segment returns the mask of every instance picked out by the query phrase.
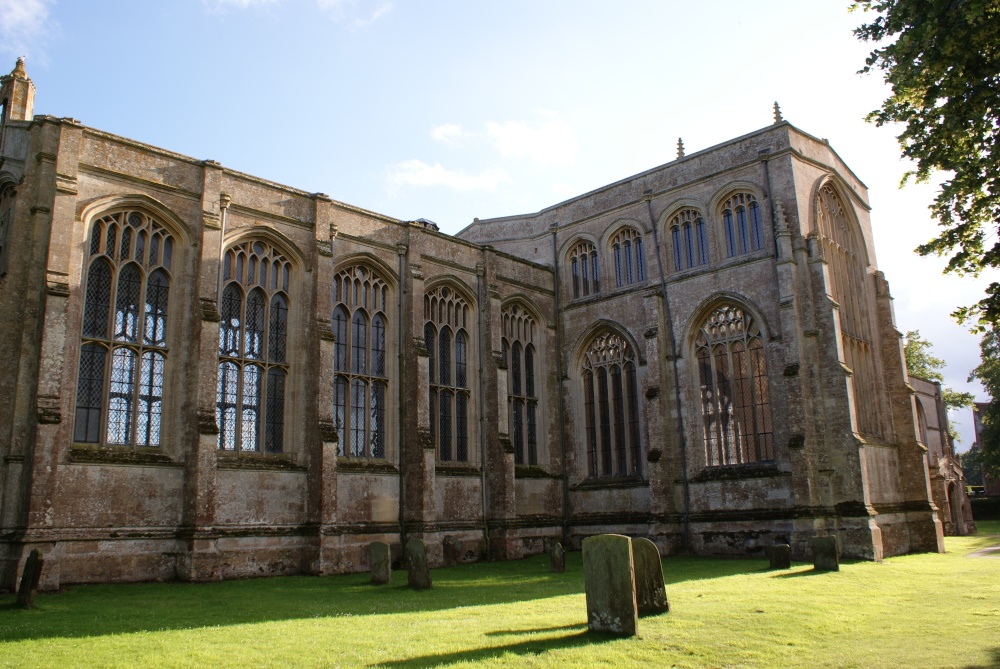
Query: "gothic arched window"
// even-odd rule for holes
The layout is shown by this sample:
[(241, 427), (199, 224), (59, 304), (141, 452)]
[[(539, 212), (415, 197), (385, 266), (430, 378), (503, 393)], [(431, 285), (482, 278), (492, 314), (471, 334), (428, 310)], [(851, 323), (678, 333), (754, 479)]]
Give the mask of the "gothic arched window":
[(722, 216), (727, 257), (733, 257), (762, 249), (764, 244), (763, 233), (760, 208), (754, 196), (750, 193), (742, 192), (732, 196), (725, 201), (722, 206)]
[(8, 247), (8, 240), (13, 222), (15, 194), (14, 188), (12, 184), (5, 184), (0, 187), (0, 277), (6, 274), (9, 254)]
[(586, 443), (588, 454), (589, 475), (595, 477), (621, 477), (641, 475), (642, 440), (639, 418), (640, 413), (635, 353), (623, 337), (616, 333), (609, 332), (597, 336), (586, 350), (581, 371), (583, 384)]
[(364, 266), (356, 265), (339, 271), (334, 280), (332, 328), (334, 335), (334, 421), (338, 434), (341, 454), (356, 457), (384, 458), (386, 454), (386, 404), (388, 396), (387, 347), (387, 284), (380, 277)]
[(674, 269), (678, 271), (708, 264), (708, 246), (706, 224), (698, 211), (691, 209), (684, 209), (676, 214), (670, 222), (671, 243), (673, 251)]
[(574, 298), (583, 297), (600, 292), (599, 265), (597, 250), (593, 244), (587, 241), (581, 241), (573, 247), (569, 254)]
[(830, 293), (839, 306), (844, 362), (851, 369), (858, 431), (863, 434), (881, 438), (886, 433), (882, 408), (879, 396), (873, 341), (874, 282), (867, 272), (867, 255), (859, 233), (848, 217), (838, 195), (831, 185), (827, 184), (819, 191), (817, 205), (819, 234), (830, 277)]
[(703, 431), (706, 448), (706, 462), (708, 466), (737, 465), (774, 460), (772, 427), (765, 355), (759, 326), (746, 311), (736, 305), (723, 305), (712, 311), (702, 323), (697, 335), (695, 346), (699, 376)]
[(538, 400), (536, 386), (536, 363), (537, 351), (534, 340), (536, 326), (534, 318), (523, 308), (515, 304), (505, 307), (502, 311), (503, 330), (502, 353), (508, 368), (508, 378), (509, 432), (514, 450), (515, 464), (538, 465)]
[(646, 276), (644, 257), (641, 233), (632, 228), (625, 228), (616, 234), (611, 243), (614, 262), (616, 283), (617, 287), (645, 282)]
[(139, 211), (123, 211), (103, 217), (93, 224), (89, 241), (81, 347), (73, 438), (74, 442), (157, 447), (161, 442), (161, 422), (165, 365), (168, 353), (166, 331), (171, 275), (173, 235), (153, 218)]
[(441, 286), (424, 295), (424, 330), (425, 344), (429, 352), (429, 411), (431, 432), (435, 440), (439, 461), (446, 462), (451, 461), (466, 462), (469, 458), (469, 415), (471, 396), (469, 388), (468, 370), (470, 350), (469, 322), (470, 308), (466, 300), (451, 288)]
[(288, 323), (290, 262), (278, 251), (264, 241), (247, 241), (227, 249), (223, 262), (217, 406), (217, 419), (219, 426), (219, 449), (227, 451), (281, 453), (284, 449), (285, 388), (288, 371), (286, 348)]

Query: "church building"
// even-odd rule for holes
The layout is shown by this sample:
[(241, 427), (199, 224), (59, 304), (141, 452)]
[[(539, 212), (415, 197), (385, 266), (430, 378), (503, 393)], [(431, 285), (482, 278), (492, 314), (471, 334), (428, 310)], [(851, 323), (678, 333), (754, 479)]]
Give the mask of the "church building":
[(170, 579), (201, 581), (278, 574), (332, 574), (366, 570), (370, 542), (388, 542), (397, 556), (408, 537), (425, 540), (431, 565), (535, 555), (556, 541), (575, 549), (586, 536), (610, 532), (651, 538), (664, 554), (759, 555), (772, 542), (789, 543), (796, 558), (807, 558), (811, 537), (837, 536), (842, 555), (866, 559), (943, 548), (942, 531), (886, 278), (877, 268), (866, 187), (829, 145), (776, 116), (772, 125), (675, 160), (533, 213), (475, 221), (453, 237), (426, 220), (401, 220), (89, 127), (71, 118), (33, 115), (34, 89), (21, 61), (0, 83), (0, 590), (13, 587), (27, 554), (37, 547), (46, 559), (41, 585)]

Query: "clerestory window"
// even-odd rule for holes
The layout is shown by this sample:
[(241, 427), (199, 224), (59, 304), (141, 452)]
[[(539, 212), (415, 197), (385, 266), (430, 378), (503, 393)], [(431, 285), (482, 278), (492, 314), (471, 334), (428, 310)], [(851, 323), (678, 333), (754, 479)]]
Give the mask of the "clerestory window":
[(536, 387), (536, 347), (534, 342), (536, 326), (534, 318), (519, 305), (513, 304), (502, 309), (503, 335), (501, 342), (503, 359), (507, 363), (509, 432), (514, 450), (515, 464), (538, 465), (538, 429), (539, 411)]
[(635, 352), (622, 336), (612, 331), (596, 336), (586, 350), (581, 371), (584, 402), (585, 434), (589, 475), (593, 477), (624, 477), (641, 475), (642, 440), (639, 419), (640, 412)]
[(646, 274), (641, 233), (632, 228), (625, 228), (616, 234), (611, 243), (615, 269), (616, 287), (621, 287), (632, 284), (645, 282)]
[(155, 219), (140, 211), (122, 211), (102, 217), (92, 225), (89, 243), (82, 331), (73, 438), (74, 442), (149, 447), (160, 447), (165, 366), (168, 355), (167, 324), (173, 249), (173, 235)]
[(739, 306), (728, 304), (714, 309), (702, 322), (695, 343), (702, 407), (702, 425), (708, 466), (739, 465), (774, 460), (773, 439), (766, 362), (760, 327), (749, 314)]
[(8, 265), (9, 254), (8, 245), (8, 240), (13, 223), (15, 196), (13, 184), (4, 184), (0, 186), (0, 277), (6, 274)]
[(707, 234), (706, 226), (703, 218), (698, 211), (691, 209), (684, 209), (676, 214), (672, 219), (670, 225), (671, 243), (673, 254), (674, 270), (679, 271), (707, 265), (709, 260)]
[(735, 194), (726, 200), (722, 206), (722, 216), (727, 257), (733, 257), (762, 249), (764, 244), (760, 208), (754, 196), (749, 193), (743, 192)]
[(284, 449), (285, 388), (288, 372), (287, 346), (289, 303), (288, 293), (291, 265), (281, 252), (262, 241), (248, 241), (227, 249), (223, 262), (223, 288), (222, 292), (217, 399), (217, 419), (219, 427), (219, 450), (241, 453), (258, 452), (281, 453)]
[(429, 411), (431, 432), (437, 448), (438, 460), (442, 462), (467, 462), (469, 458), (469, 431), (471, 394), (469, 389), (470, 321), (470, 307), (466, 299), (449, 287), (441, 286), (424, 295), (424, 332), (425, 344), (429, 353)]
[(597, 249), (591, 242), (581, 241), (570, 251), (569, 257), (574, 298), (585, 297), (592, 294), (600, 293), (599, 265)]
[(334, 422), (338, 433), (340, 454), (356, 457), (386, 458), (386, 406), (388, 395), (387, 350), (387, 284), (378, 275), (361, 264), (341, 270), (334, 279), (332, 329), (334, 336)]

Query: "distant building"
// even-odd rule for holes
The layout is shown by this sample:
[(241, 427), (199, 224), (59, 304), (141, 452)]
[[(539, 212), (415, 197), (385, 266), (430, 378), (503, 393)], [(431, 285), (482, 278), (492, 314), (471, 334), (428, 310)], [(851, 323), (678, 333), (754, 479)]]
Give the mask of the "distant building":
[[(33, 115), (34, 88), (21, 63), (0, 81), (0, 521), (0, 587), (10, 587), (31, 548), (45, 553), (44, 584), (161, 579), (204, 580), (293, 573), (328, 574), (366, 570), (369, 542), (424, 538), (431, 564), (530, 555), (556, 540), (574, 547), (587, 535), (612, 532), (649, 537), (665, 552), (758, 556), (772, 542), (788, 542), (802, 559), (815, 535), (836, 535), (844, 555), (867, 559), (943, 548), (943, 523), (956, 512), (930, 496), (927, 453), (918, 436), (916, 399), (907, 379), (887, 281), (875, 264), (867, 189), (827, 143), (777, 118), (774, 124), (533, 213), (474, 222), (456, 236), (441, 234), (429, 220), (403, 221), (85, 126), (73, 119)], [(280, 123), (262, 128), (266, 141), (280, 141)], [(106, 84), (127, 98), (128, 82)]]
[(940, 382), (909, 376), (910, 383), (915, 391), (917, 425), (920, 442), (926, 446), (932, 496), (941, 516), (946, 535), (959, 535), (974, 534), (976, 529), (966, 487), (965, 475), (954, 451), (954, 441), (950, 433), (947, 407), (943, 401)]

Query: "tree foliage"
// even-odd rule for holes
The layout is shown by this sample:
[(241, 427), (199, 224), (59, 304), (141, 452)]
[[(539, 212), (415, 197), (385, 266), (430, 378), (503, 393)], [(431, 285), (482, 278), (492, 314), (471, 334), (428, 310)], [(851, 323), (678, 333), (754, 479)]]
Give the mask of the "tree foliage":
[(983, 472), (991, 478), (1000, 478), (1000, 334), (991, 328), (981, 339), (981, 362), (970, 375), (969, 380), (979, 380), (992, 399), (979, 413), (983, 428), (979, 436), (981, 449), (977, 458)]
[[(918, 330), (913, 330), (905, 333), (904, 338), (904, 353), (908, 375), (918, 377), (932, 381), (942, 382), (944, 378), (940, 370), (947, 365), (945, 361), (931, 354), (930, 350), (933, 345), (927, 340), (922, 338)], [(967, 408), (972, 406), (974, 399), (973, 393), (955, 391), (950, 388), (942, 387), (942, 399), (949, 409), (958, 408)]]
[[(859, 40), (875, 44), (861, 72), (881, 71), (893, 94), (866, 118), (877, 125), (903, 123), (903, 131), (898, 138), (903, 156), (915, 162), (916, 169), (904, 175), (904, 183), (911, 177), (925, 182), (933, 172), (942, 171), (947, 176), (930, 209), (942, 229), (939, 235), (917, 249), (920, 254), (949, 255), (946, 272), (976, 275), (985, 268), (1000, 267), (1000, 240), (997, 235), (1000, 218), (1000, 0), (861, 0), (850, 6), (877, 15), (854, 31)], [(962, 322), (971, 322), (978, 329), (1000, 324), (1000, 283), (993, 281), (982, 301), (959, 309), (953, 314)]]

